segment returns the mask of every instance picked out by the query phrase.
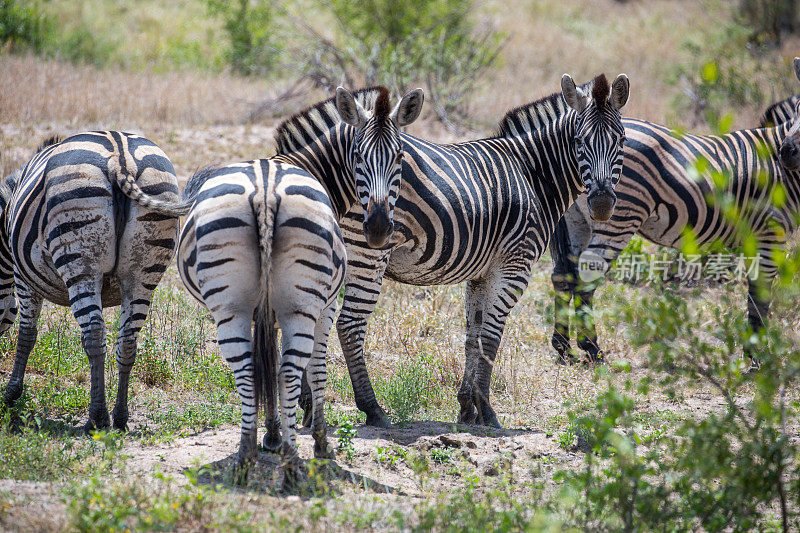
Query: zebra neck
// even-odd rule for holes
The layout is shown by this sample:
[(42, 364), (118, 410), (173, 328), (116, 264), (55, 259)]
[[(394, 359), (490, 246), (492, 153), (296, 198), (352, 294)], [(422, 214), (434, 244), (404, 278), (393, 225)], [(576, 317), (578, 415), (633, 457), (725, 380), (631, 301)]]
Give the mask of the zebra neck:
[(325, 188), (337, 219), (341, 219), (357, 199), (352, 169), (349, 161), (350, 147), (352, 141), (351, 136), (344, 124), (339, 124), (304, 147), (290, 153), (277, 156), (279, 159), (302, 168), (311, 174)]
[(532, 129), (523, 136), (506, 138), (515, 148), (517, 155), (527, 171), (527, 176), (542, 205), (547, 211), (546, 216), (555, 223), (584, 190), (574, 150), (575, 114), (569, 113), (538, 129)]

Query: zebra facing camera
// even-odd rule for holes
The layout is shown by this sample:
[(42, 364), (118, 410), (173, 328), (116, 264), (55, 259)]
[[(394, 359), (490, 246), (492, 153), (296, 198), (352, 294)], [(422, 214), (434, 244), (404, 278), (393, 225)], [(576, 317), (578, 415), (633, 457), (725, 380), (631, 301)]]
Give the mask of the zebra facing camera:
[(604, 277), (609, 267), (609, 265), (606, 260), (596, 253), (586, 250), (579, 256), (578, 265), (578, 274), (582, 282), (589, 283)]

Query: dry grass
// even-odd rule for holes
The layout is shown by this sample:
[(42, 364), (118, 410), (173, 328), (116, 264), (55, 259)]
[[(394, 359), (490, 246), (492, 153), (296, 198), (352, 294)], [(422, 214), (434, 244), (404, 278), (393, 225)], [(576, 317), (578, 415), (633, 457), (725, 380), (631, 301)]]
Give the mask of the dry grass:
[(53, 60), (43, 60), (33, 57), (2, 54), (0, 58), (0, 114), (4, 123), (29, 124), (56, 124), (76, 128), (95, 127), (130, 129), (147, 125), (168, 123), (189, 126), (201, 124), (239, 124), (255, 104), (278, 93), (283, 84), (261, 79), (247, 79), (221, 74), (206, 74), (194, 72), (157, 73), (149, 71), (135, 72), (114, 69), (101, 70), (90, 66), (76, 66)]

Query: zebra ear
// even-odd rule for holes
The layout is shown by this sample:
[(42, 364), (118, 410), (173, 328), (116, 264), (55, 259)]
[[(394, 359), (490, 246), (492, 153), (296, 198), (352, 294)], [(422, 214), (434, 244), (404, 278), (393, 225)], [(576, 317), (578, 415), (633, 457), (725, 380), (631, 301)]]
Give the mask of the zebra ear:
[(799, 82), (800, 80), (800, 57), (795, 57), (793, 63), (794, 68), (794, 72)]
[(562, 93), (565, 100), (568, 105), (577, 112), (580, 113), (588, 106), (590, 100), (589, 95), (585, 94), (579, 87), (577, 87), (572, 77), (568, 74), (564, 74), (561, 81)]
[(335, 101), (337, 110), (343, 122), (356, 127), (363, 125), (368, 119), (366, 112), (349, 91), (341, 86), (337, 88)]
[(400, 127), (406, 126), (414, 122), (420, 115), (424, 100), (424, 91), (420, 87), (407, 93), (401, 100), (390, 114), (390, 118)]
[(630, 91), (630, 86), (628, 77), (624, 74), (620, 74), (613, 83), (611, 93), (608, 102), (618, 111), (627, 103)]

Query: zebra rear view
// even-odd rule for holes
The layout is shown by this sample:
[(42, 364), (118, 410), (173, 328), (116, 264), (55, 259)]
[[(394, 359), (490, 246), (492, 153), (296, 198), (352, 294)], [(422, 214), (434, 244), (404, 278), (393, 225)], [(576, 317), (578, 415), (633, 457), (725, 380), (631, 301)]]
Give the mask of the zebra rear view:
[[(278, 146), (292, 145), (294, 150), (274, 157), (208, 169), (192, 177), (183, 197), (196, 201), (181, 233), (178, 254), (179, 272), (188, 291), (210, 311), (217, 325), (219, 350), (232, 368), (242, 405), (241, 440), (238, 455), (231, 472), (234, 482), (243, 483), (257, 455), (257, 412), (262, 405), (267, 410), (264, 448), (284, 454), (284, 482), (291, 485), (300, 463), (296, 443), (295, 420), (303, 370), (307, 373), (313, 404), (313, 432), (316, 457), (333, 457), (327, 443), (323, 406), (326, 377), (325, 353), (346, 263), (345, 247), (337, 222), (358, 201), (364, 214), (363, 235), (376, 246), (381, 246), (393, 235), (393, 206), (398, 194), (402, 155), (399, 128), (417, 119), (422, 103), (422, 90), (409, 92), (392, 111), (389, 105), (389, 91), (383, 87), (364, 89), (354, 95), (340, 87), (335, 99), (326, 100), (294, 116), (278, 127)], [(275, 344), (276, 319), (282, 334), (282, 353), (279, 359)], [(316, 130), (318, 137), (305, 134), (304, 125)], [(276, 391), (280, 399), (280, 421), (276, 415)]]
[(3, 398), (10, 405), (21, 396), (27, 360), (37, 338), (37, 323), (44, 299), (71, 308), (81, 330), (81, 342), (91, 365), (91, 404), (86, 430), (109, 427), (110, 421), (105, 399), (104, 363), (106, 354), (106, 338), (102, 307), (122, 305), (119, 334), (115, 349), (119, 375), (118, 393), (113, 414), (115, 428), (126, 429), (128, 418), (127, 400), (129, 377), (135, 359), (137, 337), (149, 311), (152, 294), (173, 256), (180, 215), (189, 210), (178, 201), (177, 179), (170, 161), (154, 143), (137, 135), (113, 131), (81, 133), (60, 141), (54, 137), (43, 144), (29, 162), (6, 178), (0, 189), (0, 334), (8, 330), (15, 320), (19, 301), (20, 324), (14, 367)]

